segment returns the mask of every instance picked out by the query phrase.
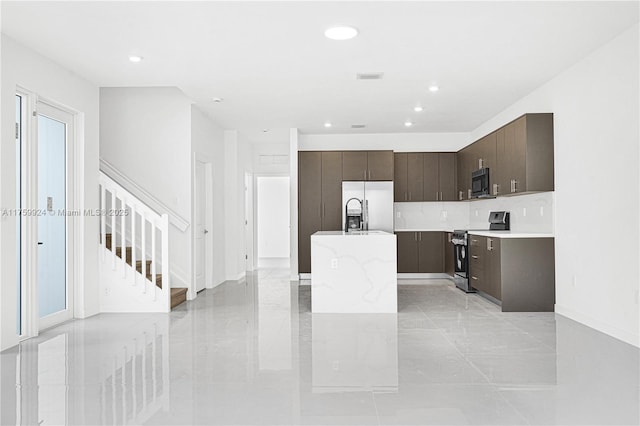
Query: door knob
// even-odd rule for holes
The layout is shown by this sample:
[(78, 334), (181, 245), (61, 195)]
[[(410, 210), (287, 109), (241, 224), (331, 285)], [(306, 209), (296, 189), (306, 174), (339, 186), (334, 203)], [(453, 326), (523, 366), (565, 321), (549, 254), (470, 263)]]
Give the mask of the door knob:
[(204, 234), (207, 234), (209, 231), (205, 229), (204, 232)]

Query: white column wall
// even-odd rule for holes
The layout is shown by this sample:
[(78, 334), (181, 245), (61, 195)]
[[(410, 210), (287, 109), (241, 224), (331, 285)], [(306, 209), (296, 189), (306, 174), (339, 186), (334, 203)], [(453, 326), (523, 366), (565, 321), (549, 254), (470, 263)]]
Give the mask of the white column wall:
[(289, 149), (290, 175), (290, 247), (291, 252), (290, 261), (290, 278), (293, 282), (298, 280), (298, 164), (299, 136), (298, 129), (292, 128), (290, 131)]
[[(0, 206), (8, 209), (16, 207), (16, 160), (14, 127), (15, 117), (15, 94), (18, 85), (78, 112), (77, 135), (77, 151), (83, 163), (83, 178), (79, 188), (81, 209), (98, 207), (99, 96), (98, 87), (66, 69), (2, 34), (1, 102), (2, 126), (0, 135)], [(18, 343), (16, 333), (17, 294), (16, 275), (16, 223), (14, 218), (5, 217), (0, 219), (0, 313), (0, 351)], [(78, 250), (80, 258), (76, 259), (80, 266), (81, 276), (77, 278), (80, 285), (75, 294), (75, 317), (84, 318), (98, 313), (99, 305), (97, 282), (97, 250), (99, 231), (97, 218), (81, 218), (84, 237)]]

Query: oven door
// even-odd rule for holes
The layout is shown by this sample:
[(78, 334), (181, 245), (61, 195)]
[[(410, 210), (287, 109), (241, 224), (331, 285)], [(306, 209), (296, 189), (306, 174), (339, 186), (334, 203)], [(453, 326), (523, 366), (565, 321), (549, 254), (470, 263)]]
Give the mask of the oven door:
[(468, 278), (468, 249), (466, 245), (462, 245), (454, 244), (453, 247), (454, 251), (455, 271), (455, 275), (465, 278)]

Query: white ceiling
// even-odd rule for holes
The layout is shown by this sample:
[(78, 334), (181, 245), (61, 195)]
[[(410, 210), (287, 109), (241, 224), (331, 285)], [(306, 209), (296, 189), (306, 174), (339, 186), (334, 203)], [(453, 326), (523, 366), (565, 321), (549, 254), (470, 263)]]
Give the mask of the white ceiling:
[[(468, 132), (637, 22), (639, 2), (477, 2), (205, 2), (105, 2), (83, 1), (51, 2), (2, 1), (2, 32), (101, 86), (178, 86), (221, 126), (259, 135), (264, 128), (281, 129), (296, 127), (305, 133), (442, 132)], [(324, 38), (323, 31), (334, 24), (349, 24), (361, 32), (354, 40), (337, 42)], [(355, 80), (357, 72), (385, 72), (381, 81)], [(145, 61), (134, 65), (127, 60), (129, 54), (141, 54)], [(442, 90), (430, 94), (427, 86), (436, 82)], [(350, 130), (350, 124), (367, 124), (364, 130)], [(424, 107), (422, 114), (412, 111), (418, 103)], [(406, 128), (403, 121), (412, 119), (414, 126)], [(325, 120), (333, 123), (331, 130), (323, 127)], [(226, 99), (221, 103), (213, 103), (213, 96)]]

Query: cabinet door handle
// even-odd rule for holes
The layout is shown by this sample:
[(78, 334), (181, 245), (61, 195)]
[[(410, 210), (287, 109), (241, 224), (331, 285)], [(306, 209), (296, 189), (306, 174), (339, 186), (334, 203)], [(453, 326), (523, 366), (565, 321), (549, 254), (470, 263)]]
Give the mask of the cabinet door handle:
[(409, 190), (408, 195), (408, 200), (411, 201), (411, 193)]
[(422, 240), (421, 235), (422, 237), (422, 233), (421, 232), (417, 234), (419, 234), (419, 241), (421, 241)]
[(417, 241), (417, 232), (414, 232), (414, 240)]
[(463, 191), (459, 191), (459, 200), (462, 201), (463, 199)]
[(471, 199), (471, 189), (466, 190), (468, 191), (468, 195), (467, 198), (470, 199)]
[(488, 251), (492, 251), (493, 249), (493, 244), (492, 244), (493, 242), (491, 238), (487, 238), (487, 249)]
[(367, 180), (367, 170), (365, 170), (367, 169), (363, 170), (364, 176), (363, 180)]
[(478, 280), (478, 278), (474, 276), (472, 276), (473, 281), (474, 280)]
[(498, 195), (499, 189), (499, 185), (494, 183), (493, 186), (493, 195)]
[(513, 185), (514, 186), (513, 193), (518, 192), (518, 188), (517, 187), (518, 182), (515, 178), (513, 181), (514, 182)]
[(478, 259), (478, 256), (472, 255), (471, 257), (474, 259)]

